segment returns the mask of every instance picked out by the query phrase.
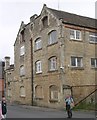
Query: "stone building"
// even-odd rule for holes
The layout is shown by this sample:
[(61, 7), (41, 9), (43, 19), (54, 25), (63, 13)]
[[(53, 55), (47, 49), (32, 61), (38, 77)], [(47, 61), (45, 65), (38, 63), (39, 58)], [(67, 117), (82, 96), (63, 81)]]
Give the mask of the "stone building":
[[(11, 100), (19, 102), (23, 104), (31, 104), (40, 106), (44, 106), (56, 108), (63, 108), (63, 103), (64, 97), (69, 93), (73, 95), (75, 101), (79, 101), (83, 99), (88, 96), (95, 91), (96, 81), (95, 83), (96, 77), (97, 61), (96, 52), (95, 54), (97, 39), (97, 29), (96, 25), (97, 21), (94, 19), (77, 15), (62, 11), (60, 11), (49, 8), (45, 4), (39, 16), (35, 15), (32, 16), (29, 23), (25, 25), (22, 21), (14, 46), (14, 69), (13, 88), (14, 94)], [(91, 95), (92, 98), (95, 97)]]
[(6, 56), (5, 59), (5, 79), (6, 87), (5, 91), (6, 89), (6, 94), (5, 94), (7, 98), (7, 99), (9, 102), (11, 98), (14, 98), (14, 91), (13, 90), (14, 86), (13, 82), (14, 76), (14, 65), (12, 64), (10, 64), (10, 57)]
[(4, 61), (0, 61), (0, 101), (2, 97), (5, 93), (5, 88), (4, 90), (5, 86), (4, 75), (4, 65), (5, 65)]

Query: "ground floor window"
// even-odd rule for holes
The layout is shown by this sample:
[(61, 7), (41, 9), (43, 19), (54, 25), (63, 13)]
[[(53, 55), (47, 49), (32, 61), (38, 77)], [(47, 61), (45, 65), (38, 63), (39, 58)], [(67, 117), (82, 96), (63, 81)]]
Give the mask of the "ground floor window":
[(51, 96), (49, 96), (51, 101), (58, 101), (59, 96), (58, 93), (59, 95), (58, 88), (58, 87), (54, 85), (53, 85), (49, 87), (50, 95)]
[(25, 94), (25, 90), (24, 86), (21, 86), (20, 89), (20, 95), (21, 97), (25, 97), (26, 95)]
[(43, 97), (43, 90), (42, 86), (38, 85), (35, 87), (35, 98), (38, 99), (42, 99)]

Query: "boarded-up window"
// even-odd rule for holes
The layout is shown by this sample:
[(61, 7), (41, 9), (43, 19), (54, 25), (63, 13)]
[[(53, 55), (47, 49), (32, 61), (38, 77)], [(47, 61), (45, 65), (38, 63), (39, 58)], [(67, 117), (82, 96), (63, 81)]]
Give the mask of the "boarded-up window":
[(50, 100), (58, 100), (58, 96), (59, 98), (58, 93), (58, 87), (54, 85), (53, 85), (49, 87), (50, 95)]
[(20, 89), (20, 95), (21, 97), (25, 97), (26, 95), (25, 94), (25, 90), (24, 86), (21, 86)]
[(35, 97), (38, 98), (43, 98), (43, 91), (42, 86), (39, 85), (35, 87)]

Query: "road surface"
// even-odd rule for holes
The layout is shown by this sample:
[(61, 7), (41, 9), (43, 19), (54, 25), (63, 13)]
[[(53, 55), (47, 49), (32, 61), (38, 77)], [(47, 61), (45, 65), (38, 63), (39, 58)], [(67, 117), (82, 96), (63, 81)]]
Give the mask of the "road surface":
[[(9, 105), (8, 108), (7, 118), (67, 118), (67, 115), (65, 111), (61, 110), (52, 109), (46, 108), (35, 107), (29, 106), (31, 107), (26, 106), (16, 105)], [(73, 118), (95, 118), (95, 112), (93, 111), (73, 111)]]

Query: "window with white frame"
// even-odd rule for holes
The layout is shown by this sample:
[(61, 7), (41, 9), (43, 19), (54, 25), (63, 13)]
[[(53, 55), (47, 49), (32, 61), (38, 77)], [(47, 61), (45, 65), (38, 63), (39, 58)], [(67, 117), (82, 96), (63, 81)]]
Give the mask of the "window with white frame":
[(70, 29), (70, 39), (79, 40), (81, 40), (81, 31), (79, 30)]
[(25, 45), (21, 46), (20, 51), (20, 56), (24, 55), (25, 53), (25, 46), (23, 46)]
[(36, 38), (35, 45), (35, 50), (41, 49), (42, 47), (42, 42), (40, 38), (38, 38), (37, 40)]
[(83, 67), (82, 58), (83, 57), (73, 57), (72, 55), (71, 60), (71, 66), (76, 67)]
[(35, 63), (36, 73), (41, 73), (42, 71), (42, 65), (41, 61), (38, 61)]
[(91, 58), (91, 67), (97, 68), (97, 58)]
[(25, 68), (23, 64), (21, 67), (20, 65), (20, 76), (26, 75), (25, 74)]
[(57, 59), (54, 55), (54, 57), (51, 57), (49, 60), (49, 70), (52, 71), (56, 70), (57, 68)]
[(90, 33), (89, 36), (89, 41), (92, 43), (97, 43), (97, 33)]
[(58, 31), (55, 30), (51, 31), (48, 35), (49, 39), (48, 37), (48, 42), (49, 46), (51, 44), (53, 44), (57, 42), (57, 32)]
[(20, 95), (21, 97), (25, 97), (26, 95), (25, 94), (25, 90), (24, 86), (21, 86), (20, 89)]

